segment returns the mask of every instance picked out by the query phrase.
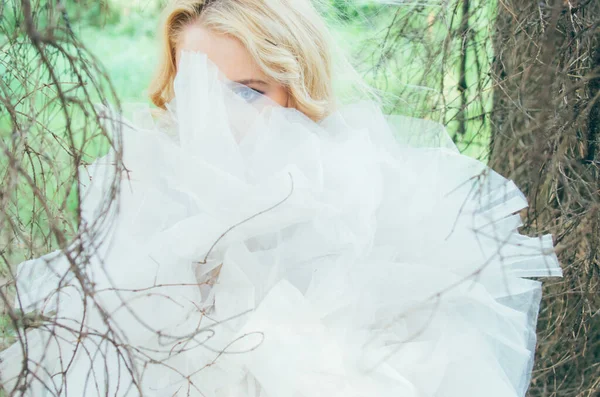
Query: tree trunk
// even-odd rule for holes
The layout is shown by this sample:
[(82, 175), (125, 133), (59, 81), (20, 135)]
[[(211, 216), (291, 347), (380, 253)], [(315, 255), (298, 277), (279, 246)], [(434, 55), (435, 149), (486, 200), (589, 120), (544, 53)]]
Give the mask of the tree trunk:
[(600, 122), (600, 0), (503, 0), (498, 3), (494, 34), (494, 58), (492, 74), (495, 81), (490, 150), (490, 166), (515, 181), (528, 196), (531, 205), (525, 214), (525, 233), (554, 233), (565, 276), (561, 281), (546, 284), (545, 295), (538, 328), (538, 355), (530, 392), (531, 396), (594, 396), (600, 393), (600, 230), (600, 154), (598, 149)]

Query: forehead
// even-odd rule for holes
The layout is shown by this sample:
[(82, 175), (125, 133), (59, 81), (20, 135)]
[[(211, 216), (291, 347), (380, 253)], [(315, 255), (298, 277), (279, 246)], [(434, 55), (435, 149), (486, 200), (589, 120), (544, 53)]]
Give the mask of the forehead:
[(231, 36), (226, 35), (213, 32), (206, 28), (198, 24), (193, 24), (184, 28), (177, 44), (176, 51), (177, 62), (179, 62), (180, 53), (182, 50), (187, 51), (198, 51), (204, 53), (219, 69), (228, 79), (234, 81), (252, 79), (264, 79), (266, 77), (249, 52), (239, 40)]

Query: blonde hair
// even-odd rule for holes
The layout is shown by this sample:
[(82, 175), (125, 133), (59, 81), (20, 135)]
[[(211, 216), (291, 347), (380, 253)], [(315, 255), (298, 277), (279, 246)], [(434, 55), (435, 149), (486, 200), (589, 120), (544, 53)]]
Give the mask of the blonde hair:
[(323, 20), (309, 0), (174, 0), (165, 9), (162, 25), (163, 47), (156, 76), (150, 85), (150, 98), (156, 106), (162, 108), (174, 97), (173, 84), (176, 72), (176, 47), (183, 29), (191, 24), (198, 23), (215, 32), (229, 35), (241, 41), (265, 73), (287, 89), (290, 97), (290, 106), (297, 109), (315, 121), (321, 120), (331, 112), (334, 104), (331, 69), (331, 44), (327, 28)]

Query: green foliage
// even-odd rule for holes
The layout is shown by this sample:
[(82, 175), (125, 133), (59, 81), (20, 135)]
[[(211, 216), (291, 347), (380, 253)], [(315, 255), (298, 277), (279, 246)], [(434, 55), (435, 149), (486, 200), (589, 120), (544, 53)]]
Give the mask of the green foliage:
[(358, 10), (354, 7), (350, 5), (346, 0), (332, 0), (332, 3), (337, 13), (338, 17), (346, 21), (354, 19), (359, 16)]
[(67, 2), (66, 9), (67, 13), (74, 21), (78, 21), (78, 23), (83, 23), (89, 26), (100, 28), (118, 23), (121, 19), (121, 14), (118, 8), (114, 7), (106, 0), (93, 0), (95, 1)]
[(366, 17), (372, 16), (378, 12), (382, 7), (376, 5), (363, 3), (361, 4), (348, 0), (330, 0), (333, 13), (335, 17), (345, 22), (355, 22), (361, 20)]
[(15, 339), (14, 329), (12, 325), (12, 321), (9, 316), (5, 315), (0, 315), (0, 350), (2, 350), (6, 347), (13, 343)]

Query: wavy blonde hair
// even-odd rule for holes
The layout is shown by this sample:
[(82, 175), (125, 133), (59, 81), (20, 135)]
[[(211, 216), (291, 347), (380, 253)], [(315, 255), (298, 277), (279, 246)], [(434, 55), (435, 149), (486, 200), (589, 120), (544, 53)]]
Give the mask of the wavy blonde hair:
[(290, 96), (290, 106), (297, 109), (315, 121), (321, 120), (331, 112), (334, 105), (331, 70), (332, 63), (330, 49), (331, 42), (327, 28), (323, 20), (309, 0), (173, 0), (165, 9), (162, 23), (163, 49), (161, 54), (157, 73), (150, 87), (150, 98), (156, 106), (163, 108), (174, 97), (173, 84), (176, 72), (176, 47), (183, 29), (191, 24), (199, 23), (212, 31), (229, 35), (241, 41), (264, 72), (287, 89)]

